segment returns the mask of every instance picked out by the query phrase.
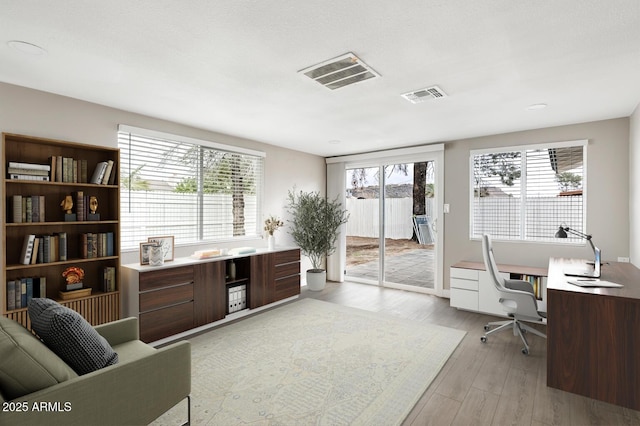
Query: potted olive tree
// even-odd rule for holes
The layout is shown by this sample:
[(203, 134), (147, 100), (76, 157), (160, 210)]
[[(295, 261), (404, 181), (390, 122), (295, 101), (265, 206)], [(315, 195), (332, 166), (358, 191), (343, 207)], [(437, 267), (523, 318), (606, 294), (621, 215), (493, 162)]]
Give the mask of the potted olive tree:
[(289, 232), (295, 242), (300, 248), (302, 253), (309, 258), (312, 264), (312, 269), (307, 270), (307, 285), (310, 290), (319, 291), (324, 288), (326, 281), (326, 270), (322, 268), (324, 257), (333, 254), (336, 248), (335, 244), (338, 236), (338, 228), (348, 220), (348, 212), (342, 208), (341, 204), (335, 199), (331, 201), (317, 192), (289, 191), (287, 210), (292, 216), (290, 221)]

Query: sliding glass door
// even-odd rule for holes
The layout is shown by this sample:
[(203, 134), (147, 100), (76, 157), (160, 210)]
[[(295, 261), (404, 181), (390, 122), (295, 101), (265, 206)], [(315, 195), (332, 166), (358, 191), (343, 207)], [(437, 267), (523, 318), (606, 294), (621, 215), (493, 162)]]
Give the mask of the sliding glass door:
[(442, 287), (438, 263), (439, 244), (438, 231), (438, 215), (440, 210), (438, 201), (438, 156), (418, 160), (382, 161), (375, 165), (355, 165), (346, 169), (346, 206), (350, 216), (346, 229), (346, 243), (347, 248), (345, 276), (348, 280), (430, 293), (439, 293)]

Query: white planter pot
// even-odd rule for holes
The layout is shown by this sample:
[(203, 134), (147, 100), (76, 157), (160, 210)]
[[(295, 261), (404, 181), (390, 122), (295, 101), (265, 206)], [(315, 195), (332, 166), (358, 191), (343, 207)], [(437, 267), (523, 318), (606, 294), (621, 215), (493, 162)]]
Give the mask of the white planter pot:
[(309, 290), (314, 291), (320, 291), (324, 289), (326, 282), (326, 270), (307, 270), (306, 274), (307, 286)]

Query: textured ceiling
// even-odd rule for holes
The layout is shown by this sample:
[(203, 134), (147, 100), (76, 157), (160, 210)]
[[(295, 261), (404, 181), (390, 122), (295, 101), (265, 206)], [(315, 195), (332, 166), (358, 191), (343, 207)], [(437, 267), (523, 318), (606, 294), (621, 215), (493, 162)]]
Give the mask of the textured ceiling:
[[(0, 81), (54, 93), (323, 156), (340, 155), (604, 119), (629, 116), (640, 101), (640, 0), (559, 0), (515, 1), (425, 0), (421, 1), (341, 0), (268, 1), (222, 0), (159, 1), (155, 0), (64, 1), (0, 0)], [(297, 72), (303, 69), (351, 51), (382, 76), (332, 91)], [(408, 103), (400, 94), (434, 85), (439, 86), (449, 97), (416, 104)], [(6, 45), (8, 40), (24, 40), (47, 49), (47, 55), (28, 56)], [(548, 108), (529, 112), (527, 105), (546, 102)]]

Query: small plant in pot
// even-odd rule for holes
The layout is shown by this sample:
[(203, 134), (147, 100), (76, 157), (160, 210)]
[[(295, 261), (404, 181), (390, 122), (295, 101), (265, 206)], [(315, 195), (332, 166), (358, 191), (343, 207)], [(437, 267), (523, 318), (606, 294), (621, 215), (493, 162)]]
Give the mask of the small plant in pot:
[(300, 248), (302, 253), (310, 259), (313, 268), (307, 271), (307, 285), (310, 290), (319, 291), (324, 288), (326, 281), (326, 270), (322, 269), (324, 257), (335, 253), (338, 228), (348, 220), (348, 213), (336, 199), (329, 200), (318, 192), (297, 192), (289, 190), (287, 210), (292, 215), (289, 232), (295, 242)]

